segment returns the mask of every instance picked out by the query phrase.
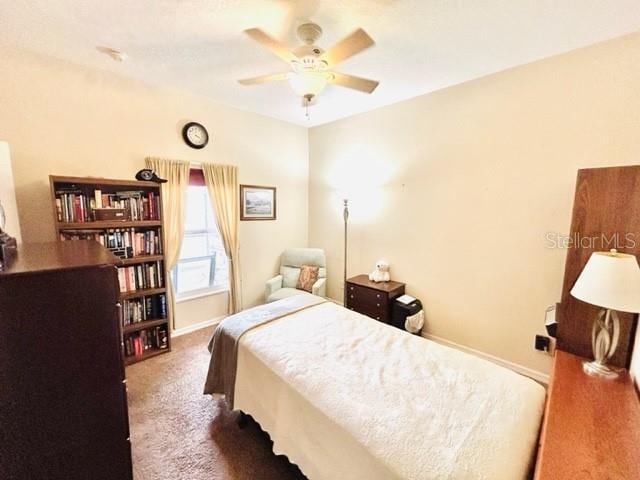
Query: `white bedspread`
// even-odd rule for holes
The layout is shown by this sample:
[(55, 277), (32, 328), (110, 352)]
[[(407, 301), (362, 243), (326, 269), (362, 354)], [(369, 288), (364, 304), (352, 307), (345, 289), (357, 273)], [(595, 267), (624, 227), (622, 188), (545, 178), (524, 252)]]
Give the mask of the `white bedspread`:
[(235, 392), (235, 407), (252, 415), (272, 437), (275, 452), (285, 454), (312, 480), (386, 480), (401, 479), (514, 480), (526, 478), (532, 461), (543, 410), (545, 391), (540, 385), (511, 371), (483, 360), (393, 328), (331, 303), (325, 303), (248, 332), (240, 341)]

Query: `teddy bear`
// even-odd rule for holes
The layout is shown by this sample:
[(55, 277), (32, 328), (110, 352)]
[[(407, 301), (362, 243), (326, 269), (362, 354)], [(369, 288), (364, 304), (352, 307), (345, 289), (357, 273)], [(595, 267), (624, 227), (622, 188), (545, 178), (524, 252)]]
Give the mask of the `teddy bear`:
[(388, 263), (384, 260), (380, 260), (376, 262), (375, 269), (369, 275), (369, 280), (376, 282), (385, 282), (390, 281), (390, 275), (389, 271), (390, 267)]

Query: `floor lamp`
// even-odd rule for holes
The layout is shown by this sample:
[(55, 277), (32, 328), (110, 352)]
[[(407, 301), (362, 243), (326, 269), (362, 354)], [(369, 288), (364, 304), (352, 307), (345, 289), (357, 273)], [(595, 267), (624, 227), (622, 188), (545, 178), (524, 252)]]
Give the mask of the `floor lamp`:
[(347, 229), (349, 214), (348, 199), (344, 198), (343, 201), (343, 209), (344, 231), (344, 262), (343, 285), (343, 306), (346, 307), (347, 301), (346, 278), (347, 280)]

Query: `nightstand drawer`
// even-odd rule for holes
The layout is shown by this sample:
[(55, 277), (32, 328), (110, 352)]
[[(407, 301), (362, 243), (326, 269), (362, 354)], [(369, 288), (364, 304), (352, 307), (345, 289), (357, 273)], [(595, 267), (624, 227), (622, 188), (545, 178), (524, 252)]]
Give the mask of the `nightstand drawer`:
[(378, 308), (382, 306), (386, 306), (388, 296), (382, 292), (365, 287), (349, 284), (348, 286), (347, 299), (348, 303), (356, 303), (373, 307)]
[(385, 308), (372, 308), (366, 305), (355, 304), (348, 306), (349, 309), (357, 312), (367, 316), (373, 319), (387, 323), (388, 321), (388, 316)]

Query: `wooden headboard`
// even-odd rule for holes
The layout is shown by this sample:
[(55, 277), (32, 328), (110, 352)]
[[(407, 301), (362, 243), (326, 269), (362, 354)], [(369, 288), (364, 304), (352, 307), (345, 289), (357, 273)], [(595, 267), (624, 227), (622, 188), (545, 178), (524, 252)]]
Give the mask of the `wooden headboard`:
[[(558, 348), (585, 357), (592, 358), (591, 335), (592, 321), (598, 312), (598, 308), (575, 299), (570, 295), (570, 291), (592, 252), (616, 248), (621, 252), (640, 255), (640, 166), (617, 167), (584, 169), (578, 171), (570, 233), (573, 244), (567, 251), (564, 279), (561, 301), (557, 309), (558, 329), (557, 334)], [(629, 368), (637, 323), (635, 314), (619, 313), (621, 324), (620, 343), (610, 363), (617, 366)]]

